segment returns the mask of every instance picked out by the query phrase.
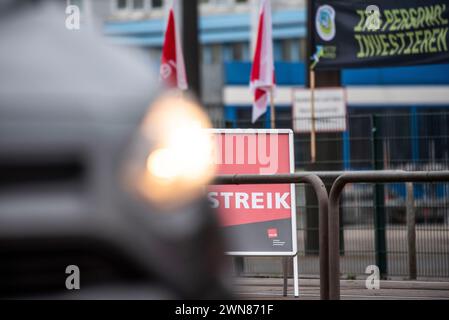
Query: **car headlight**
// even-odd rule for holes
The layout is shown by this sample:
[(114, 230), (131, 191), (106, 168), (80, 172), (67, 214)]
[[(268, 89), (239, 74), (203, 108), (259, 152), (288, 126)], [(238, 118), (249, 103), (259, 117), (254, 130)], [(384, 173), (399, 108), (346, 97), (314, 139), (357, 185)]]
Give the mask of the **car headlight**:
[(131, 175), (132, 182), (139, 193), (158, 205), (169, 206), (176, 206), (186, 202), (197, 196), (202, 191), (204, 186), (211, 180), (215, 172), (215, 167), (213, 163), (214, 151), (214, 143), (208, 130), (211, 126), (209, 119), (198, 104), (191, 99), (177, 95), (165, 95), (156, 100), (142, 123), (139, 131), (140, 143), (135, 148), (134, 157)]

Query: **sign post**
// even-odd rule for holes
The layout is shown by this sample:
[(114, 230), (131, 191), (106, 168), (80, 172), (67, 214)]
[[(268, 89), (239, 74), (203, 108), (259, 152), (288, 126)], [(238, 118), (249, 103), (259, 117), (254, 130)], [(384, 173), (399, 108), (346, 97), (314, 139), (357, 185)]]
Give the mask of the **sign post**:
[[(295, 296), (299, 296), (297, 246), (295, 184), (271, 184), (269, 185), (216, 185), (208, 187), (208, 199), (212, 207), (217, 209), (227, 242), (229, 255), (238, 256), (262, 256), (293, 257), (294, 289)], [(215, 158), (218, 174), (254, 174), (267, 175), (287, 173), (294, 173), (293, 131), (286, 129), (212, 129), (216, 141), (217, 149)]]
[(311, 99), (310, 103), (311, 107), (311, 157), (311, 163), (315, 163), (316, 159), (316, 130), (315, 109), (315, 72), (312, 68), (310, 71), (310, 91)]

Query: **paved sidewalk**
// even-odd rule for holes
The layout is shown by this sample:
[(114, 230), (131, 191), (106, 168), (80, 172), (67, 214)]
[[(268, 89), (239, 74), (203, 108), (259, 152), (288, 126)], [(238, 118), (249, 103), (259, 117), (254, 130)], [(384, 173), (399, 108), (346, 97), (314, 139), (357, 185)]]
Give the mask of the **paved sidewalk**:
[[(341, 300), (425, 300), (429, 299), (434, 300), (449, 299), (449, 282), (397, 281), (381, 281), (379, 290), (371, 290), (365, 289), (365, 280), (341, 280)], [(283, 279), (279, 278), (235, 278), (235, 290), (238, 297), (245, 299), (263, 300), (280, 299), (299, 299), (293, 297), (293, 281), (289, 279), (288, 296), (283, 298)], [(320, 298), (319, 279), (300, 279), (300, 300), (315, 300)]]

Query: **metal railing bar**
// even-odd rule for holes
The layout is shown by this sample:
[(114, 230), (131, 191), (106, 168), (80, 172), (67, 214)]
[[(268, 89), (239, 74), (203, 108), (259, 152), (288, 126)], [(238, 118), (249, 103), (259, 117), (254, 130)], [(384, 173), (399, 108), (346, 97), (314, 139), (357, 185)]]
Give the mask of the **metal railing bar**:
[(276, 184), (305, 183), (310, 184), (313, 188), (317, 197), (319, 209), (319, 248), (320, 282), (320, 298), (323, 300), (329, 300), (329, 254), (328, 247), (329, 243), (328, 232), (328, 194), (325, 186), (321, 178), (335, 179), (342, 172), (320, 172), (320, 178), (317, 174), (307, 173), (284, 174), (270, 175), (220, 175), (216, 177), (213, 183), (215, 185), (263, 184)]
[(329, 216), (328, 222), (329, 230), (329, 298), (335, 300), (340, 299), (340, 250), (339, 227), (340, 223), (339, 218), (339, 200), (344, 187), (349, 183), (380, 183), (421, 182), (449, 182), (449, 171), (422, 171), (418, 172), (396, 171), (360, 171), (358, 172), (348, 172), (344, 173), (336, 179), (331, 189), (329, 196), (329, 209), (328, 207)]

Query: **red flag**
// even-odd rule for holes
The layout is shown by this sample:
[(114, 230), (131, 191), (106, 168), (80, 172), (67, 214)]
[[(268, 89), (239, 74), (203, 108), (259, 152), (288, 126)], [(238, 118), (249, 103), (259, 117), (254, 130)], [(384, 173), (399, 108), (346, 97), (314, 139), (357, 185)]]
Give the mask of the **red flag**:
[(178, 88), (185, 91), (188, 87), (186, 77), (184, 61), (180, 38), (176, 27), (174, 10), (172, 6), (169, 12), (169, 14), (165, 36), (162, 52), (160, 71), (160, 77), (167, 87), (172, 88)]
[(251, 73), (250, 83), (250, 87), (253, 92), (254, 96), (252, 115), (252, 122), (254, 123), (260, 116), (266, 112), (270, 94), (272, 94), (275, 86), (275, 79), (273, 53), (271, 7), (269, 0), (262, 0), (260, 11), (258, 29), (257, 40)]

